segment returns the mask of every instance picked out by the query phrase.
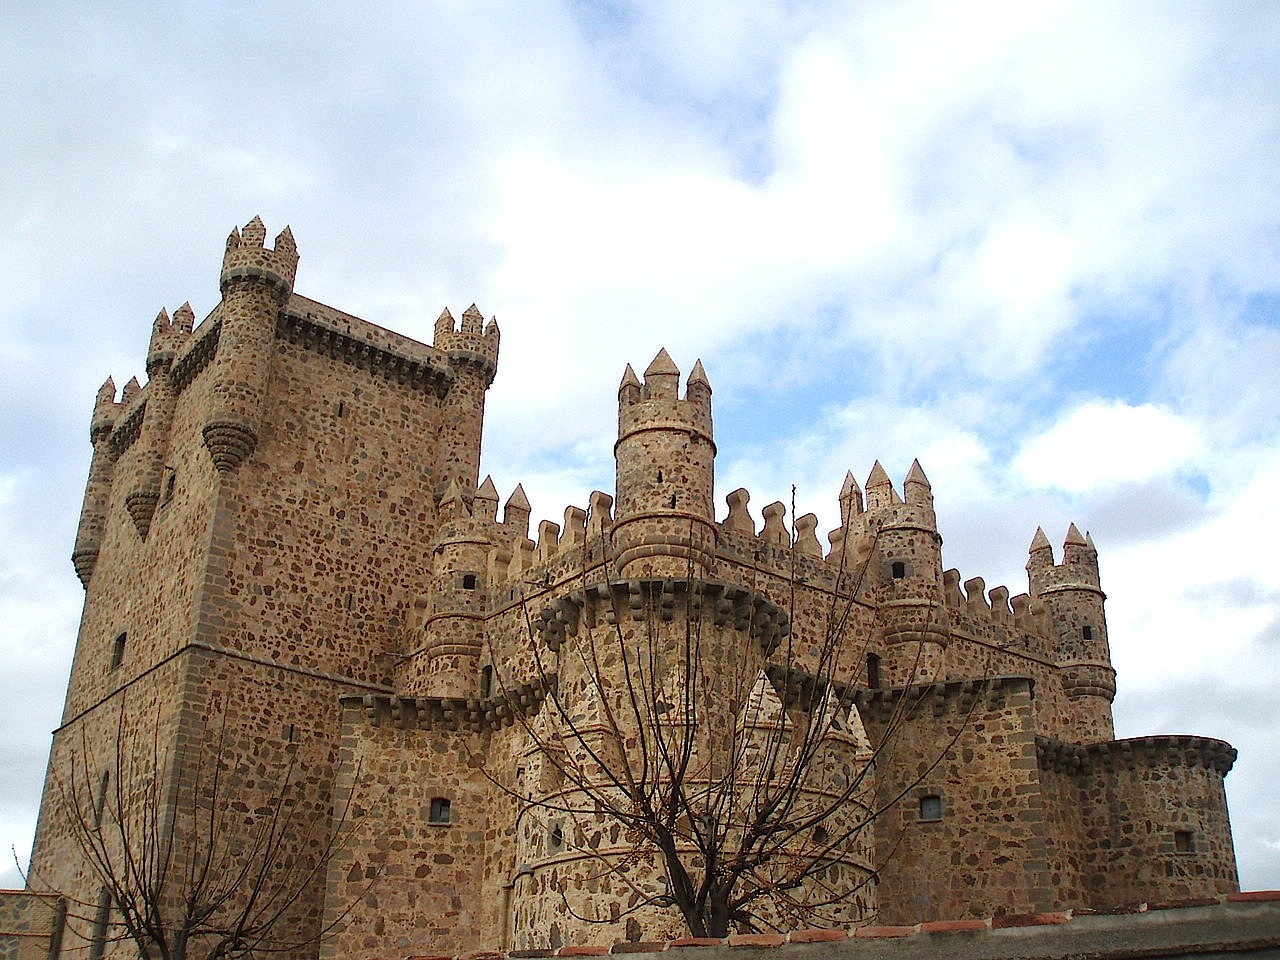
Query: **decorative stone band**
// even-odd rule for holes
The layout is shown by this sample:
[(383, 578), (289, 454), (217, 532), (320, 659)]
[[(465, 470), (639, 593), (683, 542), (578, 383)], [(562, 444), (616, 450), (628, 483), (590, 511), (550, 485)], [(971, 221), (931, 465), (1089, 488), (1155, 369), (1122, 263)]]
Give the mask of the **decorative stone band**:
[(536, 714), (556, 683), (556, 675), (550, 675), (501, 692), (488, 698), (470, 698), (400, 697), (374, 694), (341, 698), (343, 706), (360, 708), (367, 723), (371, 726), (391, 725), (401, 729), (444, 730), (471, 732), (493, 730), (512, 725), (518, 717), (529, 717)]
[(1088, 696), (1100, 697), (1112, 702), (1116, 694), (1116, 672), (1109, 664), (1097, 662), (1068, 662), (1061, 664), (1063, 688), (1067, 696), (1072, 699)]
[(382, 375), (391, 380), (443, 397), (448, 391), (454, 377), (447, 363), (438, 358), (430, 360), (397, 352), (326, 323), (318, 317), (303, 315), (292, 310), (280, 314), (277, 326), (277, 336), (296, 344), (303, 345), (329, 356)]
[(767, 656), (790, 631), (790, 615), (762, 595), (746, 588), (716, 580), (669, 578), (617, 580), (595, 584), (552, 601), (535, 619), (533, 626), (541, 642), (553, 651), (557, 651), (567, 635), (575, 636), (580, 628), (595, 629), (603, 625), (612, 626), (625, 619), (644, 620), (655, 615), (666, 622), (682, 617), (708, 617), (714, 626), (747, 632)]
[[(269, 287), (282, 299), (291, 294), (293, 281), (267, 264), (260, 262), (234, 262), (235, 252), (230, 252), (220, 278), (220, 291), (224, 296), (231, 284), (245, 281), (262, 283)], [(263, 249), (259, 248), (251, 253), (260, 259), (263, 255)]]
[(1067, 743), (1049, 738), (1037, 737), (1036, 742), (1039, 764), (1044, 769), (1077, 774), (1086, 774), (1098, 770), (1121, 768), (1147, 767), (1160, 763), (1183, 766), (1199, 765), (1225, 776), (1234, 764), (1238, 753), (1231, 745), (1221, 740), (1188, 735), (1162, 735), (1103, 742), (1084, 745)]
[(887, 601), (880, 606), (879, 611), (885, 642), (890, 645), (909, 643), (930, 643), (945, 647), (950, 639), (950, 614), (943, 601), (924, 598), (901, 598)]
[(1000, 703), (1008, 696), (1025, 693), (1030, 697), (1035, 681), (1028, 677), (1007, 676), (1003, 677), (957, 680), (928, 684), (868, 689), (858, 689), (852, 700), (862, 715), (886, 718), (901, 710), (931, 709), (936, 716), (951, 712), (963, 713), (971, 709), (978, 697), (993, 705)]

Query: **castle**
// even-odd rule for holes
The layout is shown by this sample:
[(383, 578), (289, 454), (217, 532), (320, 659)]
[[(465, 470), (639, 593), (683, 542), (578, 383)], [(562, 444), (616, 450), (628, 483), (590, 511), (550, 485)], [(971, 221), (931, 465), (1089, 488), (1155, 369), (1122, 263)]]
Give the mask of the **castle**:
[[(100, 389), (89, 427), (93, 453), (72, 561), (87, 593), (62, 722), (55, 735), (31, 868), (31, 891), (54, 891), (100, 910), (68, 931), (61, 950), (97, 958), (112, 951), (113, 903), (86, 863), (64, 795), (69, 782), (110, 792), (110, 774), (161, 757), (166, 823), (178, 831), (188, 787), (211, 756), (222, 773), (216, 802), (241, 813), (225, 822), (231, 848), (251, 850), (255, 819), (288, 780), (299, 821), (318, 827), (324, 855), (278, 916), (279, 937), (299, 956), (364, 957), (488, 949), (532, 949), (664, 937), (682, 928), (662, 867), (609, 819), (591, 788), (672, 702), (687, 706), (661, 730), (682, 729), (695, 757), (746, 726), (775, 732), (808, 722), (820, 735), (820, 767), (858, 778), (832, 809), (792, 831), (790, 853), (841, 831), (848, 841), (816, 858), (833, 924), (901, 923), (1218, 895), (1238, 889), (1223, 783), (1236, 752), (1222, 741), (1179, 735), (1115, 741), (1110, 707), (1116, 688), (1095, 547), (1072, 525), (1059, 557), (1041, 530), (1031, 542), (1025, 595), (944, 569), (930, 483), (917, 462), (898, 488), (877, 462), (862, 488), (848, 475), (838, 495), (842, 524), (822, 546), (813, 514), (787, 521), (783, 503), (765, 505), (757, 525), (745, 490), (727, 493), (727, 515), (716, 520), (711, 385), (700, 363), (684, 378), (663, 350), (639, 377), (628, 365), (619, 389), (616, 487), (529, 533), (531, 507), (518, 485), (503, 504), (492, 480), (478, 477), (486, 393), (498, 370), (499, 328), (472, 306), (456, 321), (446, 309), (426, 346), (293, 292), (298, 251), (288, 227), (270, 245), (257, 217), (228, 238), (217, 306), (198, 326), (188, 304), (156, 318), (146, 359), (147, 383)], [(685, 650), (696, 636), (707, 697), (689, 695), (692, 673), (653, 666), (653, 700), (630, 721), (616, 719), (617, 693), (644, 671), (626, 650)], [(813, 875), (763, 883), (779, 899), (756, 914), (775, 926), (815, 921)], [(740, 760), (724, 782), (768, 781), (757, 755)], [(596, 651), (616, 642), (622, 663)], [(694, 701), (712, 713), (691, 723)]]

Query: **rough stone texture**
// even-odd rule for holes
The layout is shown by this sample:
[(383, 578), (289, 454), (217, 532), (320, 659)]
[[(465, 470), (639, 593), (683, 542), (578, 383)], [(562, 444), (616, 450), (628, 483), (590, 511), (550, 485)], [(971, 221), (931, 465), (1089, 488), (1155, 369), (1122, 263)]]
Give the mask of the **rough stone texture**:
[[(832, 686), (852, 706), (825, 768), (865, 771), (864, 787), (825, 824), (833, 831), (885, 806), (822, 877), (844, 894), (830, 936), (915, 941), (918, 923), (1019, 929), (1071, 911), (1219, 897), (1237, 889), (1222, 781), (1235, 756), (1223, 742), (1183, 736), (1114, 742), (1110, 708), (1115, 688), (1096, 549), (1073, 525), (1058, 563), (1042, 531), (1032, 540), (1023, 595), (943, 567), (932, 488), (917, 462), (898, 489), (877, 462), (862, 489), (849, 474), (838, 496), (842, 523), (822, 548), (812, 514), (788, 524), (783, 502), (764, 505), (758, 524), (745, 489), (728, 493), (725, 519), (715, 520), (711, 386), (699, 363), (685, 380), (664, 350), (638, 378), (629, 366), (619, 388), (616, 491), (591, 495), (530, 535), (531, 506), (518, 486), (498, 514), (497, 487), (478, 478), (486, 391), (498, 369), (499, 328), (474, 307), (436, 320), (433, 345), (418, 343), (292, 292), (298, 253), (287, 227), (269, 249), (257, 218), (229, 238), (217, 305), (198, 327), (187, 305), (153, 323), (146, 386), (103, 384), (89, 430), (94, 451), (72, 560), (87, 592), (62, 724), (56, 731), (32, 867), (32, 891), (60, 891), (92, 905), (99, 887), (79, 857), (59, 786), (93, 784), (116, 758), (168, 757), (162, 776), (179, 799), (212, 755), (226, 768), (222, 794), (230, 810), (257, 811), (286, 792), (309, 826), (291, 851), (309, 857), (335, 833), (345, 841), (281, 920), (281, 937), (307, 942), (296, 956), (428, 956), (503, 949), (529, 956), (652, 949), (684, 936), (677, 913), (642, 902), (662, 884), (661, 869), (604, 817), (553, 812), (584, 805), (539, 747), (555, 729), (548, 695), (586, 724), (619, 706), (624, 664), (585, 672), (582, 653), (603, 636), (671, 653), (692, 630), (701, 638), (709, 704), (694, 739), (702, 756), (741, 719), (728, 705), (765, 704), (776, 718), (795, 708), (799, 675), (835, 664)], [(67, 934), (66, 953), (87, 954), (84, 923)], [(624, 724), (618, 742), (595, 741), (603, 756), (635, 740)], [(815, 950), (825, 934), (806, 928), (792, 938)], [(679, 671), (664, 673), (664, 696), (679, 694)], [(781, 929), (815, 926), (776, 914)], [(248, 812), (227, 833), (252, 831)], [(804, 803), (828, 788), (808, 783)]]
[(58, 897), (21, 891), (0, 890), (0, 960), (45, 960), (57, 956), (66, 920), (66, 904)]

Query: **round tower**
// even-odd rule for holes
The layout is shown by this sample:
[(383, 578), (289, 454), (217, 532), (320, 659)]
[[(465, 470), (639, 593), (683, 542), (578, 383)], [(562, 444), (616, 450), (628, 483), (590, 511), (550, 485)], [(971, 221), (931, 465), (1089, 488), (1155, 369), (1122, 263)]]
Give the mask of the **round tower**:
[(234, 471), (253, 450), (258, 440), (277, 321), (292, 292), (298, 259), (296, 244), (288, 226), (276, 237), (274, 249), (265, 249), (265, 226), (257, 216), (240, 231), (233, 229), (228, 238), (220, 280), (222, 300), (218, 313), (220, 326), (217, 352), (213, 362), (210, 410), (202, 435), (218, 472), (225, 474)]
[(173, 360), (193, 328), (194, 315), (189, 303), (184, 303), (175, 313), (172, 322), (165, 310), (161, 310), (153, 324), (146, 364), (148, 379), (146, 408), (137, 443), (138, 450), (134, 470), (125, 500), (126, 507), (141, 538), (146, 540), (161, 493), (161, 487), (176, 402), (176, 392), (170, 376)]
[(438, 490), (443, 491), (451, 480), (463, 490), (474, 490), (477, 485), (486, 394), (496, 375), (499, 349), (500, 332), (495, 318), (486, 323), (480, 311), (473, 303), (462, 315), (460, 324), (455, 328), (454, 319), (446, 307), (435, 323), (433, 346), (445, 356), (452, 373), (452, 380), (443, 401), (443, 414), (440, 429), (440, 457), (441, 473)]
[(714, 562), (716, 535), (712, 504), (715, 454), (711, 412), (711, 387), (699, 360), (688, 377), (684, 399), (678, 395), (680, 373), (664, 348), (646, 369), (642, 385), (629, 364), (619, 389), (618, 439), (615, 445), (617, 508), (612, 534), (614, 555), (621, 577), (701, 578), (710, 572)]
[(115, 402), (115, 383), (109, 376), (97, 393), (90, 428), (90, 435), (93, 451), (72, 558), (73, 565), (83, 586), (87, 589), (100, 551), (111, 490), (115, 463), (115, 451), (109, 439), (123, 405)]
[(887, 653), (882, 668), (890, 685), (936, 682), (945, 679), (944, 654), (950, 634), (950, 619), (944, 603), (941, 551), (942, 538), (938, 533), (930, 483), (918, 461), (914, 461), (903, 485), (904, 496), (900, 498), (883, 468), (877, 460), (866, 484), (866, 518), (875, 540), (869, 579), (878, 584), (881, 598), (878, 614)]
[(481, 694), (480, 665), (484, 643), (484, 623), (489, 586), (488, 563), (491, 546), (486, 530), (493, 526), (492, 521), (472, 517), (458, 485), (452, 481), (440, 505), (441, 521), (432, 551), (432, 578), (428, 590), (428, 609), (424, 624), (424, 649), (426, 664), (420, 688), (408, 690), (409, 694), (441, 697), (475, 697)]
[(1115, 675), (1111, 662), (1104, 608), (1105, 594), (1101, 591), (1097, 552), (1090, 536), (1083, 536), (1073, 522), (1064, 543), (1062, 564), (1055, 564), (1052, 547), (1041, 529), (1037, 530), (1030, 547), (1027, 566), (1030, 594), (1047, 605), (1053, 626), (1050, 655), (1058, 664), (1064, 690), (1071, 704), (1072, 715), (1064, 719), (1064, 729), (1058, 733), (1065, 740), (1081, 743), (1111, 740), (1115, 737), (1111, 706), (1116, 692)]

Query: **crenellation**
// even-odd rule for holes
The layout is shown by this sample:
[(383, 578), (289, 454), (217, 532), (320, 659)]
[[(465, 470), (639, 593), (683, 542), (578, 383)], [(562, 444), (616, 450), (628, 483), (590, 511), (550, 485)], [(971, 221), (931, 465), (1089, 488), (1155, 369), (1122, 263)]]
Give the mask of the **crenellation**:
[[(823, 770), (858, 769), (863, 786), (821, 824), (834, 832), (869, 817), (838, 863), (836, 927), (1105, 908), (1147, 897), (1212, 897), (1235, 890), (1235, 863), (1222, 784), (1236, 754), (1223, 742), (1179, 735), (1114, 741), (1111, 708), (1116, 686), (1094, 539), (1071, 524), (1060, 557), (1039, 528), (1029, 548), (1025, 594), (944, 567), (933, 488), (916, 460), (897, 489), (878, 460), (861, 488), (849, 470), (838, 493), (840, 521), (824, 557), (814, 513), (788, 519), (782, 500), (767, 505), (758, 530), (745, 488), (726, 495), (727, 514), (716, 522), (712, 387), (700, 360), (685, 378), (664, 348), (639, 377), (628, 363), (619, 384), (615, 490), (591, 492), (529, 537), (532, 509), (520, 484), (502, 504), (492, 476), (478, 477), (486, 390), (496, 374), (500, 331), (475, 305), (436, 320), (432, 344), (419, 343), (293, 292), (298, 249), (287, 227), (269, 249), (258, 217), (230, 235), (219, 281), (222, 298), (198, 327), (189, 303), (155, 320), (146, 356), (148, 385), (103, 383), (90, 418), (93, 453), (72, 561), (87, 593), (62, 727), (56, 732), (33, 870), (90, 903), (96, 895), (56, 796), (56, 775), (86, 746), (149, 749), (144, 729), (167, 749), (195, 752), (173, 765), (170, 788), (179, 796), (204, 756), (225, 750), (228, 796), (252, 810), (267, 804), (288, 756), (295, 756), (307, 819), (326, 824), (349, 799), (371, 814), (281, 922), (307, 944), (299, 958), (550, 948), (674, 936), (681, 923), (671, 910), (638, 899), (660, 889), (660, 870), (639, 864), (621, 831), (577, 798), (563, 764), (584, 761), (584, 745), (554, 734), (567, 715), (579, 716), (598, 739), (626, 681), (624, 649), (672, 650), (696, 636), (714, 709), (701, 715), (700, 737), (737, 723), (761, 731), (794, 725), (806, 704), (823, 703)], [(677, 703), (692, 684), (676, 669), (662, 677), (661, 704)], [(594, 643), (614, 656), (598, 679), (583, 666)], [(207, 725), (226, 720), (226, 747), (215, 745)], [(599, 864), (630, 863), (626, 885)], [(335, 924), (332, 938), (316, 946), (321, 917)], [(795, 917), (782, 912), (767, 921), (787, 930)], [(602, 777), (600, 756), (579, 769)]]

